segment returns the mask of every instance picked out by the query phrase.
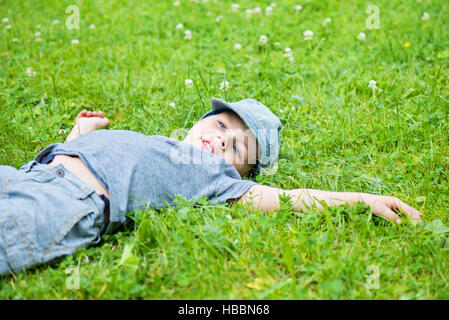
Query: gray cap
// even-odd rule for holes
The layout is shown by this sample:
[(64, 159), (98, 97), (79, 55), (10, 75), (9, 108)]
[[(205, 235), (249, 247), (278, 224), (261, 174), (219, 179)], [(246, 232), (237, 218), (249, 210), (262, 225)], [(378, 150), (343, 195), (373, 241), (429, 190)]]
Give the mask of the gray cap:
[(229, 103), (217, 98), (212, 98), (211, 102), (212, 110), (201, 117), (202, 119), (208, 116), (222, 112), (227, 110), (231, 110), (237, 114), (257, 138), (258, 148), (258, 158), (255, 170), (266, 169), (271, 169), (276, 165), (280, 147), (280, 135), (279, 133), (282, 128), (282, 125), (280, 121), (270, 110), (270, 109), (261, 103), (251, 98), (245, 99), (235, 102)]

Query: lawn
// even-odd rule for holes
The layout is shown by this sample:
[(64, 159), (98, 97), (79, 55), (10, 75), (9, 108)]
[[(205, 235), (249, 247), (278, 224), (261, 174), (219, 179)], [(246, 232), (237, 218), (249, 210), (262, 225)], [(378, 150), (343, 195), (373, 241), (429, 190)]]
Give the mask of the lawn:
[[(449, 236), (449, 4), (446, 0), (399, 1), (375, 0), (370, 8), (366, 1), (221, 1), (172, 1), (114, 0), (26, 1), (0, 0), (0, 164), (19, 168), (49, 144), (64, 141), (81, 109), (102, 110), (110, 120), (109, 129), (128, 129), (151, 135), (177, 136), (181, 129), (189, 129), (209, 108), (212, 96), (230, 101), (253, 98), (265, 103), (281, 120), (283, 126), (277, 174), (255, 177), (257, 182), (286, 189), (301, 188), (365, 192), (395, 196), (424, 213), (423, 223), (416, 225), (404, 219), (400, 226), (374, 215), (362, 204), (352, 209), (346, 206), (293, 213), (288, 199), (282, 199), (282, 211), (265, 214), (239, 205), (214, 205), (201, 198), (196, 206), (179, 197), (177, 206), (156, 211), (151, 209), (127, 214), (133, 222), (116, 234), (105, 236), (100, 246), (84, 249), (55, 263), (0, 277), (0, 299), (449, 299)], [(186, 86), (187, 78), (193, 81), (193, 87)], [(79, 9), (79, 29), (75, 15)]]

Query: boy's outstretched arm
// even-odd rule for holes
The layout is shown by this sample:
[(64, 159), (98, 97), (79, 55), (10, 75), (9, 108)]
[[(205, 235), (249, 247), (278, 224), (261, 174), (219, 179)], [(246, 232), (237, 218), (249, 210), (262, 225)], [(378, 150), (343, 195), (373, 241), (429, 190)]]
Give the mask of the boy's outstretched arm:
[(108, 119), (104, 117), (104, 113), (102, 111), (96, 112), (88, 111), (84, 109), (76, 116), (75, 124), (73, 128), (67, 137), (65, 142), (68, 142), (80, 136), (88, 133), (97, 129), (103, 129), (108, 125), (109, 121)]
[(255, 208), (263, 211), (280, 210), (279, 195), (290, 195), (295, 211), (301, 211), (309, 207), (317, 206), (318, 208), (323, 209), (322, 205), (318, 202), (324, 201), (329, 206), (336, 206), (347, 203), (351, 206), (357, 202), (363, 202), (371, 207), (373, 213), (400, 224), (401, 222), (400, 218), (393, 210), (399, 211), (405, 214), (409, 218), (421, 223), (422, 213), (403, 202), (396, 197), (375, 195), (366, 193), (348, 192), (337, 192), (309, 189), (299, 189), (287, 190), (261, 185), (255, 185), (248, 190), (244, 195), (237, 200), (237, 202), (250, 204)]

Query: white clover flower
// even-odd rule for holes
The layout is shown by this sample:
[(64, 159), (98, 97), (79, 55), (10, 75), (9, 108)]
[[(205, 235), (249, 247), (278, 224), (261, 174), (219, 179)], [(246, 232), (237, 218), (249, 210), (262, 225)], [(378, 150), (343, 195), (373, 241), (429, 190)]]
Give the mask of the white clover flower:
[(175, 107), (175, 103), (174, 102), (170, 102), (169, 105), (170, 107), (174, 108)]
[(275, 46), (277, 47), (281, 45), (280, 42), (275, 42), (274, 45)]
[(261, 14), (262, 11), (260, 7), (257, 7), (253, 9), (253, 13), (256, 14)]
[(33, 77), (36, 76), (37, 72), (36, 74), (36, 71), (33, 70), (32, 67), (28, 67), (26, 70), (26, 72), (29, 77)]
[(297, 14), (302, 10), (302, 6), (300, 5), (295, 5), (294, 9), (295, 9)]
[(235, 3), (231, 5), (231, 11), (234, 12), (238, 12), (239, 10), (239, 4)]
[(181, 2), (180, 1), (176, 1), (172, 4), (175, 6), (180, 6)]
[(331, 22), (331, 18), (325, 18), (322, 23), (322, 26), (325, 27)]
[(55, 20), (54, 19), (53, 24), (59, 24), (59, 20)]
[(75, 39), (71, 41), (71, 43), (72, 45), (79, 44), (79, 40)]
[(178, 23), (176, 26), (176, 29), (179, 30), (184, 28), (184, 27), (182, 23)]
[(426, 12), (424, 12), (421, 18), (423, 21), (429, 20), (430, 19), (430, 15)]
[(36, 29), (40, 29), (41, 27), (41, 25), (39, 23), (37, 26), (36, 24)]
[(308, 41), (312, 40), (314, 33), (310, 30), (306, 30), (304, 33), (304, 38), (307, 42)]
[(368, 84), (368, 88), (369, 87), (374, 90), (377, 89), (376, 82), (375, 80), (370, 80)]
[(237, 50), (241, 50), (242, 48), (241, 44), (237, 43), (234, 44), (234, 49)]
[(6, 29), (8, 30), (12, 28), (12, 26), (10, 25), (6, 25), (5, 28)]
[(230, 220), (232, 220), (232, 216), (228, 214), (227, 216), (226, 214), (226, 218)]
[(35, 39), (36, 42), (41, 42), (42, 40), (40, 36), (37, 36)]
[(365, 33), (362, 32), (361, 31), (357, 37), (358, 40), (365, 41), (366, 37)]
[(259, 39), (259, 42), (263, 44), (265, 44), (269, 41), (268, 40), (267, 36), (263, 35), (261, 35)]
[(222, 20), (223, 16), (220, 15), (216, 17), (215, 21), (218, 22), (221, 20)]
[(290, 61), (294, 61), (293, 54), (293, 53), (289, 47), (287, 47), (283, 50), (286, 52), (284, 54), (284, 58), (288, 58)]
[(10, 41), (14, 42), (18, 42), (20, 40), (18, 38), (14, 38)]
[(192, 34), (190, 30), (186, 30), (185, 33), (184, 39), (191, 40), (192, 38)]
[(35, 35), (36, 37), (40, 37), (41, 35), (41, 33), (40, 32), (36, 32)]
[(229, 90), (230, 86), (230, 85), (228, 81), (224, 81), (220, 83), (220, 90), (225, 90), (225, 91)]
[(186, 79), (185, 82), (185, 86), (190, 89), (191, 88), (193, 87), (193, 80), (189, 79)]
[(270, 5), (270, 6), (274, 8), (274, 6), (275, 8), (277, 4), (275, 2), (271, 2)]
[(95, 25), (93, 24), (92, 24), (88, 27), (91, 29), (95, 29)]
[(382, 92), (382, 89), (378, 88), (375, 80), (370, 80), (368, 84), (368, 87), (372, 89), (373, 91), (373, 96), (376, 90), (380, 93)]
[(273, 11), (273, 8), (271, 6), (267, 6), (269, 7), (266, 7), (265, 12), (266, 15), (271, 16)]
[(58, 132), (59, 135), (63, 135), (67, 133), (66, 132), (64, 129), (60, 129)]
[(9, 18), (6, 17), (2, 19), (3, 24), (4, 23), (8, 23), (9, 22)]
[(246, 9), (246, 12), (245, 10), (247, 17), (251, 17), (254, 12), (252, 9)]

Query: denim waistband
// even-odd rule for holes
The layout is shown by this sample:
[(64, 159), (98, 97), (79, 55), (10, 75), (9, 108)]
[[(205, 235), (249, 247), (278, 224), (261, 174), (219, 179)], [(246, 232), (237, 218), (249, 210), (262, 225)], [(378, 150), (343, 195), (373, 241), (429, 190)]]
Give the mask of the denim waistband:
[[(49, 155), (47, 153), (43, 153), (41, 157), (39, 157), (39, 161), (33, 160), (29, 162), (19, 169), (24, 170), (26, 171), (24, 172), (29, 172), (36, 164), (45, 165), (46, 165), (52, 160), (54, 156), (49, 158), (45, 156)], [(103, 194), (97, 194), (103, 201), (105, 206), (105, 210), (109, 209), (110, 207), (110, 200), (106, 198)], [(56, 170), (52, 170), (57, 173), (57, 168)], [(42, 160), (46, 159), (46, 161), (45, 162)], [(54, 166), (55, 169), (58, 166)]]
[(19, 169), (24, 171), (26, 173), (30, 172), (36, 166), (41, 166), (43, 167), (40, 173), (41, 176), (49, 178), (52, 176), (62, 176), (66, 175), (66, 174), (70, 176), (70, 183), (79, 190), (78, 197), (84, 197), (92, 193), (95, 191), (93, 187), (87, 184), (72, 173), (68, 170), (61, 164), (55, 165), (57, 166), (52, 166), (40, 163), (35, 160), (30, 161)]

